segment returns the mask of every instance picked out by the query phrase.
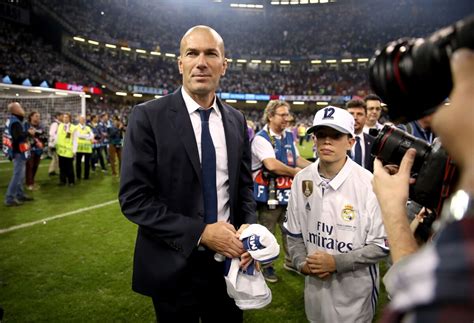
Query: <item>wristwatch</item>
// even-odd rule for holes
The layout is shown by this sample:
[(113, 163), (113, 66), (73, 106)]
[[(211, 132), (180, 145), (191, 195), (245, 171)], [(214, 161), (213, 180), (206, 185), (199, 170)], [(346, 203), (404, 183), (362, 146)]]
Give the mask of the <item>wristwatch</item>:
[(459, 221), (465, 218), (474, 216), (474, 196), (470, 194), (464, 190), (458, 190), (444, 203), (440, 218), (436, 225), (435, 230), (438, 231), (447, 224), (457, 221)]

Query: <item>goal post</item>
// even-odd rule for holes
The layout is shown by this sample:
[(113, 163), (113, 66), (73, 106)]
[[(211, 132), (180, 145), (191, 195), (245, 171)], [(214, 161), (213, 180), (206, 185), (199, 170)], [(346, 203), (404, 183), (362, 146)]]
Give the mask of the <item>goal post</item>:
[(46, 130), (54, 119), (56, 112), (66, 113), (70, 113), (73, 119), (79, 114), (85, 115), (86, 111), (86, 101), (85, 93), (40, 87), (30, 87), (17, 85), (5, 84), (0, 83), (0, 128), (3, 128), (8, 117), (8, 111), (7, 107), (10, 102), (19, 102), (25, 110), (25, 119), (31, 111), (35, 111), (39, 112), (41, 116), (41, 123)]

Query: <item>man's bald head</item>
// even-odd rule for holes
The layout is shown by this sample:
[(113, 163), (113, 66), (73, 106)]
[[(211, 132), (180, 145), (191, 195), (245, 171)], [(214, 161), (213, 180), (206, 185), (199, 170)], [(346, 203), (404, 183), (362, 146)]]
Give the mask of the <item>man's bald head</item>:
[(189, 29), (183, 36), (180, 43), (180, 55), (183, 55), (184, 50), (186, 47), (186, 43), (189, 37), (191, 37), (195, 33), (207, 33), (211, 34), (215, 38), (218, 43), (220, 52), (224, 56), (225, 51), (224, 47), (224, 43), (223, 39), (215, 30), (208, 26), (202, 25), (198, 25)]
[(79, 118), (78, 119), (80, 124), (84, 125), (86, 122), (86, 117), (83, 115), (79, 115)]
[(12, 114), (23, 117), (25, 116), (25, 112), (20, 103), (18, 102), (12, 102), (8, 104), (8, 111)]

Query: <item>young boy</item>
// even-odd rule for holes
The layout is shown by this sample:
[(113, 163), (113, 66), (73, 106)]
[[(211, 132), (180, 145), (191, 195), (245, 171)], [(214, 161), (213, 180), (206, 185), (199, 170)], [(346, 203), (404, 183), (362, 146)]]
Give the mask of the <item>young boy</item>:
[(346, 156), (354, 143), (354, 119), (348, 111), (335, 107), (329, 106), (316, 113), (312, 127), (308, 129), (308, 133), (313, 133), (319, 158), (315, 163), (299, 172), (294, 179), (288, 206), (286, 227), (289, 233), (288, 240), (289, 252), (295, 266), (306, 276), (305, 287), (305, 310), (309, 322), (370, 322), (375, 312), (378, 295), (379, 279), (378, 263), (388, 252), (379, 206), (371, 186), (372, 174)]

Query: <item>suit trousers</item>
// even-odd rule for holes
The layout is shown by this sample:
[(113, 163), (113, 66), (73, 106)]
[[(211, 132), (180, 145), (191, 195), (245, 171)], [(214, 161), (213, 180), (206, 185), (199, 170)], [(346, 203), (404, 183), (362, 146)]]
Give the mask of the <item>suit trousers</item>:
[(196, 323), (220, 322), (233, 323), (239, 323), (243, 321), (243, 312), (235, 304), (234, 300), (228, 296), (224, 276), (224, 262), (218, 262), (214, 260), (214, 253), (208, 250), (200, 251), (195, 250), (192, 254), (189, 260), (191, 271), (188, 275), (191, 275), (189, 286), (179, 291), (169, 299), (165, 297), (152, 297), (157, 319), (159, 323), (173, 323), (177, 322)]

